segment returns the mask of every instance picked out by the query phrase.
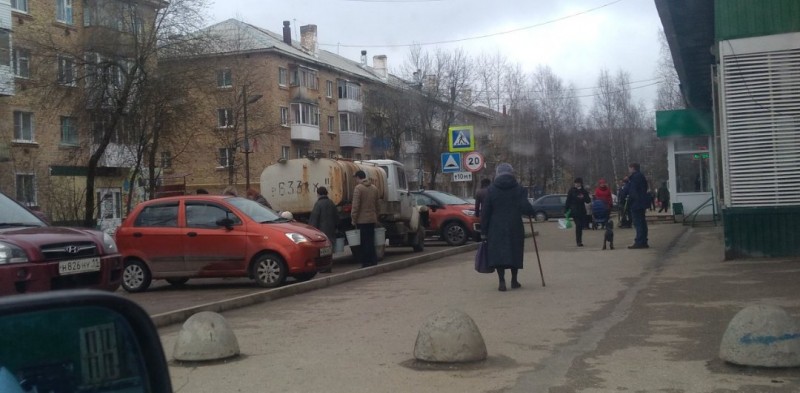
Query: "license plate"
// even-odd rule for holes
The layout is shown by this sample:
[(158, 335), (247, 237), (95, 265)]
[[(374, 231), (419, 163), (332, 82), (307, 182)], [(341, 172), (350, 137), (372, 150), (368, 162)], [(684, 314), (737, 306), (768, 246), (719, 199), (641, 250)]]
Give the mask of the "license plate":
[(101, 269), (101, 265), (100, 258), (85, 258), (87, 259), (82, 259), (59, 262), (59, 275), (67, 275), (87, 272), (98, 271)]
[(331, 255), (332, 255), (332, 247), (328, 246), (329, 247), (324, 247), (320, 249), (320, 257), (325, 257)]

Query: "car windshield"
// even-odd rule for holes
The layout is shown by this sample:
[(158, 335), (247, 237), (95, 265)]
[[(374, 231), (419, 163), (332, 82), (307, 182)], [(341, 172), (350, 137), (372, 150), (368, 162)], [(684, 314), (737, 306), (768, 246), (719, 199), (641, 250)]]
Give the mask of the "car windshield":
[(461, 205), (468, 204), (470, 203), (461, 198), (451, 194), (443, 192), (437, 191), (426, 191), (426, 195), (427, 194), (441, 203), (445, 205)]
[(0, 192), (0, 228), (4, 227), (21, 226), (32, 226), (41, 227), (47, 225), (35, 215), (5, 195)]
[(241, 212), (255, 221), (260, 223), (277, 222), (284, 222), (288, 220), (280, 217), (278, 213), (264, 206), (257, 202), (241, 197), (226, 198), (226, 201), (233, 205)]

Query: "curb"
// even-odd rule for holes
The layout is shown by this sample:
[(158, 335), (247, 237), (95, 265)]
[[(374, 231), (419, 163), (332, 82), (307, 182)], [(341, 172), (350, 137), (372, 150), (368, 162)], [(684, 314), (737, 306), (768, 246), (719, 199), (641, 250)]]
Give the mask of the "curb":
[(316, 278), (309, 281), (261, 291), (245, 295), (158, 314), (151, 315), (151, 319), (156, 327), (160, 328), (183, 322), (196, 313), (204, 311), (210, 311), (219, 313), (282, 298), (312, 291), (355, 280), (401, 269), (455, 255), (476, 250), (479, 243), (473, 242), (460, 246), (454, 247), (428, 254), (410, 257), (400, 260), (377, 265), (366, 268), (358, 269), (321, 278)]

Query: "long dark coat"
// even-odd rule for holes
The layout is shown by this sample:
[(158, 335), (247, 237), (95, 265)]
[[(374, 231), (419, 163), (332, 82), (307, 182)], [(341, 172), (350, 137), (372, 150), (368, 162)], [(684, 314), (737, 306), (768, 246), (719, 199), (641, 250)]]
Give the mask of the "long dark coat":
[(647, 198), (646, 196), (648, 188), (648, 183), (644, 175), (639, 171), (634, 171), (629, 177), (629, 193), (631, 200), (631, 210), (643, 210), (648, 207)]
[(319, 197), (312, 210), (311, 215), (309, 220), (309, 224), (317, 228), (324, 233), (325, 233), (332, 243), (336, 238), (336, 231), (338, 220), (338, 212), (336, 206), (333, 201), (324, 195)]
[(482, 207), (481, 216), (481, 233), (488, 242), (489, 265), (496, 268), (523, 268), (524, 236), (523, 216), (533, 216), (535, 212), (525, 195), (525, 191), (517, 182), (513, 175), (507, 174), (496, 177), (489, 190)]

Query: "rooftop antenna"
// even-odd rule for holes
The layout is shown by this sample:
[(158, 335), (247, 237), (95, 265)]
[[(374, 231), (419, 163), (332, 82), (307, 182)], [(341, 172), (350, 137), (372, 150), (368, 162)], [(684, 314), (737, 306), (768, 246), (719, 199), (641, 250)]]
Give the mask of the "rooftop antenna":
[(297, 19), (295, 17), (293, 20), (293, 23), (295, 31), (295, 40), (300, 40), (299, 36), (298, 31)]

